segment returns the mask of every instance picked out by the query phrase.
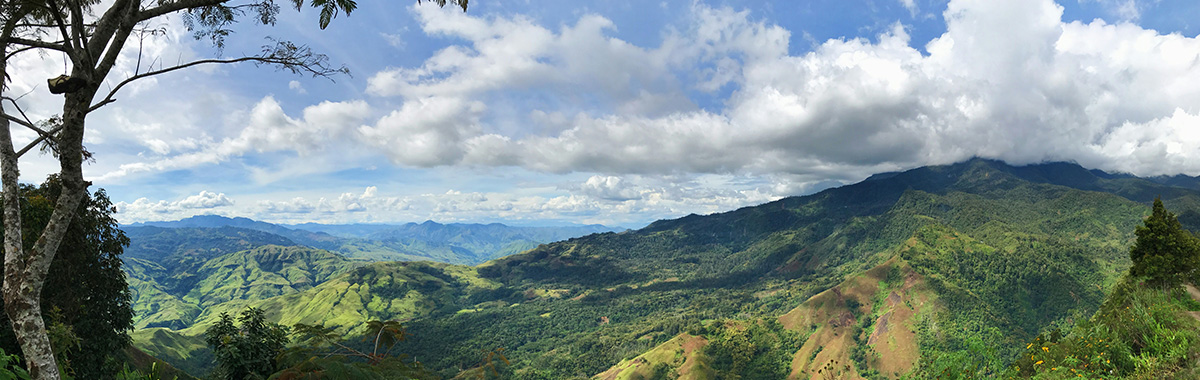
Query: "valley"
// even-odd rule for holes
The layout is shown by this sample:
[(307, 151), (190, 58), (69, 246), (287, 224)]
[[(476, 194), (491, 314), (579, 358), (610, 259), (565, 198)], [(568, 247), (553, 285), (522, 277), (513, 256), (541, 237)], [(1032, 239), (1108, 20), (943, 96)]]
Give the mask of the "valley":
[[(1066, 332), (1098, 311), (1130, 265), (1128, 250), (1150, 202), (1159, 195), (1189, 231), (1200, 228), (1200, 187), (1193, 177), (1145, 178), (1110, 174), (1063, 163), (1016, 166), (976, 158), (963, 163), (878, 175), (859, 183), (718, 214), (657, 221), (639, 230), (587, 234), (511, 252), (513, 244), (444, 236), (434, 242), (468, 242), (456, 248), (403, 251), (398, 247), (430, 247), (433, 243), (376, 243), (361, 236), (411, 239), (419, 224), (385, 234), (369, 228), (282, 231), (288, 235), (226, 225), (131, 226), (125, 266), (135, 295), (135, 346), (197, 376), (203, 374), (213, 362), (200, 336), (221, 312), (235, 313), (246, 306), (261, 308), (269, 320), (284, 324), (320, 324), (350, 336), (362, 333), (367, 320), (401, 320), (410, 336), (395, 348), (446, 379), (484, 363), (483, 353), (501, 348), (512, 364), (501, 367), (501, 377), (524, 379), (603, 378), (815, 378), (891, 379), (952, 369), (983, 375), (1008, 369), (1031, 342), (1055, 332)], [(353, 254), (349, 249), (366, 245), (389, 248), (393, 253)], [(446, 258), (469, 247), (488, 247), (482, 250)], [(390, 261), (406, 254), (424, 261)]]

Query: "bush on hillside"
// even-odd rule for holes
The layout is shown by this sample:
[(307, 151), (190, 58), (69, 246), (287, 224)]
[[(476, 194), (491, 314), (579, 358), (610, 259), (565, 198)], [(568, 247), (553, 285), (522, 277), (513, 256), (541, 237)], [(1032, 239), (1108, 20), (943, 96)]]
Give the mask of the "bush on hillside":
[(1135, 231), (1137, 238), (1135, 243), (1130, 249), (1130, 257), (1133, 263), (1129, 274), (1145, 279), (1148, 284), (1163, 287), (1174, 287), (1180, 285), (1184, 280), (1192, 277), (1200, 266), (1200, 239), (1183, 229), (1175, 214), (1165, 210), (1161, 199), (1155, 198), (1152, 215), (1144, 220), (1144, 226), (1138, 226)]

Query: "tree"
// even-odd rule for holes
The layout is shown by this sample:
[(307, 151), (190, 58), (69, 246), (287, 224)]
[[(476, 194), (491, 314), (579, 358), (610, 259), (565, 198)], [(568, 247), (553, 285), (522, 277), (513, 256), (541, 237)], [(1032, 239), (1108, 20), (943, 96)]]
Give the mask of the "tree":
[(1130, 257), (1133, 263), (1130, 269), (1130, 275), (1146, 278), (1147, 283), (1163, 287), (1177, 286), (1200, 267), (1200, 241), (1189, 232), (1183, 229), (1175, 214), (1166, 210), (1160, 198), (1155, 198), (1152, 215), (1145, 219), (1143, 226), (1138, 226), (1135, 231), (1136, 241), (1130, 249)]
[(219, 378), (234, 380), (255, 379), (265, 379), (275, 372), (277, 364), (276, 359), (283, 350), (288, 341), (288, 329), (280, 324), (266, 322), (264, 314), (261, 310), (250, 307), (243, 311), (238, 318), (239, 327), (234, 325), (233, 317), (226, 313), (220, 314), (220, 320), (205, 332), (205, 342), (212, 349), (218, 365), (216, 372)]
[(401, 341), (406, 340), (407, 334), (400, 322), (373, 320), (366, 323), (367, 333), (363, 337), (359, 345), (343, 340), (341, 335), (335, 332), (335, 328), (319, 325), (295, 324), (292, 329), (293, 334), (298, 345), (290, 349), (286, 356), (290, 357), (289, 367), (273, 375), (271, 379), (278, 380), (320, 379), (325, 378), (380, 379), (434, 379), (439, 378), (433, 373), (428, 371), (418, 362), (407, 362), (407, 355), (391, 355), (392, 349)]
[[(5, 56), (0, 63), (0, 77), (10, 78), (8, 59), (19, 54), (52, 53), (64, 55), (71, 66), (70, 74), (48, 80), (51, 93), (64, 95), (61, 115), (46, 121), (35, 122), (27, 118), (5, 86), (0, 86), (0, 179), (2, 183), (4, 227), (4, 266), (3, 295), (5, 310), (34, 379), (56, 379), (60, 377), (42, 316), (41, 295), (49, 269), (78, 207), (84, 201), (89, 183), (83, 178), (82, 165), (90, 156), (83, 145), (87, 115), (116, 100), (115, 95), (128, 84), (138, 80), (198, 65), (243, 62), (272, 65), (285, 70), (325, 77), (348, 72), (344, 67), (330, 67), (326, 56), (314, 52), (306, 46), (276, 39), (256, 56), (204, 59), (168, 67), (147, 68), (122, 79), (101, 97), (100, 86), (109, 75), (130, 37), (147, 31), (144, 26), (147, 21), (173, 14), (181, 14), (196, 37), (209, 39), (219, 51), (236, 21), (248, 17), (254, 22), (270, 25), (274, 23), (280, 9), (276, 0), (166, 0), (150, 1), (116, 0), (102, 3), (96, 0), (13, 0), (0, 3), (0, 40)], [(46, 224), (31, 246), (26, 247), (22, 228), (18, 158), (40, 144), (48, 147), (58, 158), (61, 190)], [(321, 29), (341, 13), (349, 14), (357, 7), (354, 0), (312, 0), (309, 5), (319, 10)], [(10, 128), (14, 125), (34, 130), (39, 137), (18, 151), (14, 145)], [(466, 9), (468, 0), (431, 0), (442, 7), (448, 2)], [(304, 6), (303, 0), (289, 0), (286, 4), (299, 10)], [(17, 112), (11, 113), (4, 108), (4, 100)]]
[[(57, 324), (65, 339), (74, 338), (87, 344), (73, 345), (73, 349), (58, 352), (58, 358), (68, 360), (76, 378), (110, 378), (121, 368), (121, 364), (112, 353), (121, 351), (129, 345), (128, 329), (132, 327), (133, 311), (120, 256), (129, 241), (112, 216), (115, 211), (104, 190), (100, 190), (86, 197), (77, 210), (62, 244), (62, 254), (55, 256), (46, 280), (49, 285), (43, 292), (43, 312), (52, 312), (57, 318), (48, 318), (48, 322)], [(26, 249), (32, 246), (52, 213), (54, 204), (60, 195), (61, 187), (57, 178), (52, 177), (40, 186), (22, 185), (22, 214)], [(9, 352), (21, 352), (8, 320), (0, 314), (0, 347)]]

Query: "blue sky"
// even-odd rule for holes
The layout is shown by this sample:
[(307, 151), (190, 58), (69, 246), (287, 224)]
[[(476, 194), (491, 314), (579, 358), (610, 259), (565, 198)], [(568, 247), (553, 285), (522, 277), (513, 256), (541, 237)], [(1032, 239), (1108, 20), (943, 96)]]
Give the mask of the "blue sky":
[[(353, 72), (330, 81), (251, 65), (211, 67), (164, 75), (120, 92), (117, 102), (90, 116), (87, 147), (97, 155), (85, 175), (117, 202), (121, 222), (177, 219), (198, 214), (241, 216), (273, 222), (502, 222), (522, 225), (596, 223), (637, 227), (656, 219), (724, 211), (860, 180), (871, 174), (984, 156), (1019, 164), (1067, 159), (1093, 168), (1147, 175), (1200, 173), (1200, 24), (1200, 4), (1189, 1), (1082, 0), (944, 1), (904, 0), (840, 1), (476, 1), (468, 11), (404, 2), (360, 2), (359, 9), (319, 31), (314, 11), (284, 11), (275, 27), (239, 24), (222, 56), (257, 52), (266, 35), (307, 44)], [(176, 63), (218, 54), (206, 41), (194, 41), (177, 16), (148, 25), (167, 32), (141, 42), (143, 65)], [(12, 87), (33, 117), (53, 116), (62, 103), (37, 86), (63, 70), (60, 56), (29, 56), (19, 63)], [(40, 181), (55, 166), (48, 156), (24, 158), (23, 181)], [(137, 44), (107, 82), (114, 83), (135, 71)]]

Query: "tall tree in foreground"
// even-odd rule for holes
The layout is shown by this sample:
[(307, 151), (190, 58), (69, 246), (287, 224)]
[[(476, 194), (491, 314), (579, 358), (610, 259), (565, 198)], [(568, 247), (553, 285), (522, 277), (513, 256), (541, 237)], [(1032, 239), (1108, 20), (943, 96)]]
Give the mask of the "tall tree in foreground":
[[(246, 18), (261, 24), (273, 24), (281, 8), (275, 0), (165, 0), (151, 1), (117, 0), (102, 3), (96, 0), (9, 0), (0, 3), (0, 40), (5, 55), (0, 64), (0, 77), (7, 79), (17, 74), (9, 71), (8, 59), (20, 54), (62, 54), (70, 64), (70, 74), (48, 80), (50, 92), (64, 96), (61, 115), (49, 121), (31, 121), (4, 86), (0, 86), (0, 176), (2, 180), (4, 229), (4, 267), (3, 296), (6, 314), (10, 320), (32, 376), (36, 379), (56, 379), (60, 377), (43, 319), (40, 297), (51, 265), (77, 209), (85, 197), (89, 184), (83, 177), (82, 164), (91, 155), (83, 147), (86, 115), (116, 100), (115, 95), (128, 84), (138, 80), (198, 65), (245, 62), (273, 65), (281, 69), (324, 77), (346, 72), (345, 67), (330, 67), (326, 57), (304, 46), (281, 40), (263, 47), (260, 54), (240, 57), (204, 59), (166, 67), (140, 69), (125, 78), (120, 78), (108, 92), (102, 93), (99, 87), (110, 74), (130, 38), (143, 33), (147, 21), (173, 14), (181, 14), (197, 37), (209, 39), (219, 50), (236, 22)], [(44, 228), (30, 247), (25, 248), (21, 214), (18, 158), (40, 144), (46, 144), (55, 154), (60, 164), (61, 191)], [(355, 0), (315, 0), (308, 4), (319, 11), (321, 29), (342, 12), (348, 14), (356, 8)], [(15, 125), (35, 131), (38, 137), (19, 150), (15, 148), (10, 128)], [(439, 5), (450, 3), (466, 8), (467, 0), (432, 0)], [(304, 5), (303, 0), (291, 0), (284, 3), (299, 11)]]
[(1200, 241), (1189, 232), (1183, 229), (1175, 214), (1166, 210), (1160, 198), (1156, 198), (1153, 204), (1152, 215), (1146, 218), (1143, 226), (1138, 226), (1135, 231), (1137, 238), (1135, 243), (1130, 249), (1130, 257), (1133, 263), (1130, 269), (1131, 275), (1145, 278), (1148, 284), (1165, 287), (1177, 286), (1194, 273), (1200, 266)]
[[(60, 360), (68, 360), (76, 378), (83, 379), (112, 378), (121, 367), (119, 356), (112, 353), (123, 351), (129, 344), (128, 329), (132, 327), (133, 311), (120, 256), (129, 242), (111, 214), (115, 211), (105, 192), (101, 189), (83, 199), (60, 248), (61, 254), (55, 256), (46, 279), (48, 285), (43, 293), (42, 311), (55, 314), (49, 320), (56, 325), (60, 350), (67, 344), (70, 349), (55, 353)], [(52, 177), (40, 186), (21, 185), (24, 246), (28, 249), (45, 226), (62, 188), (57, 178)], [(7, 318), (0, 314), (0, 348), (12, 353), (21, 352)], [(77, 340), (79, 344), (72, 344), (72, 340)]]

